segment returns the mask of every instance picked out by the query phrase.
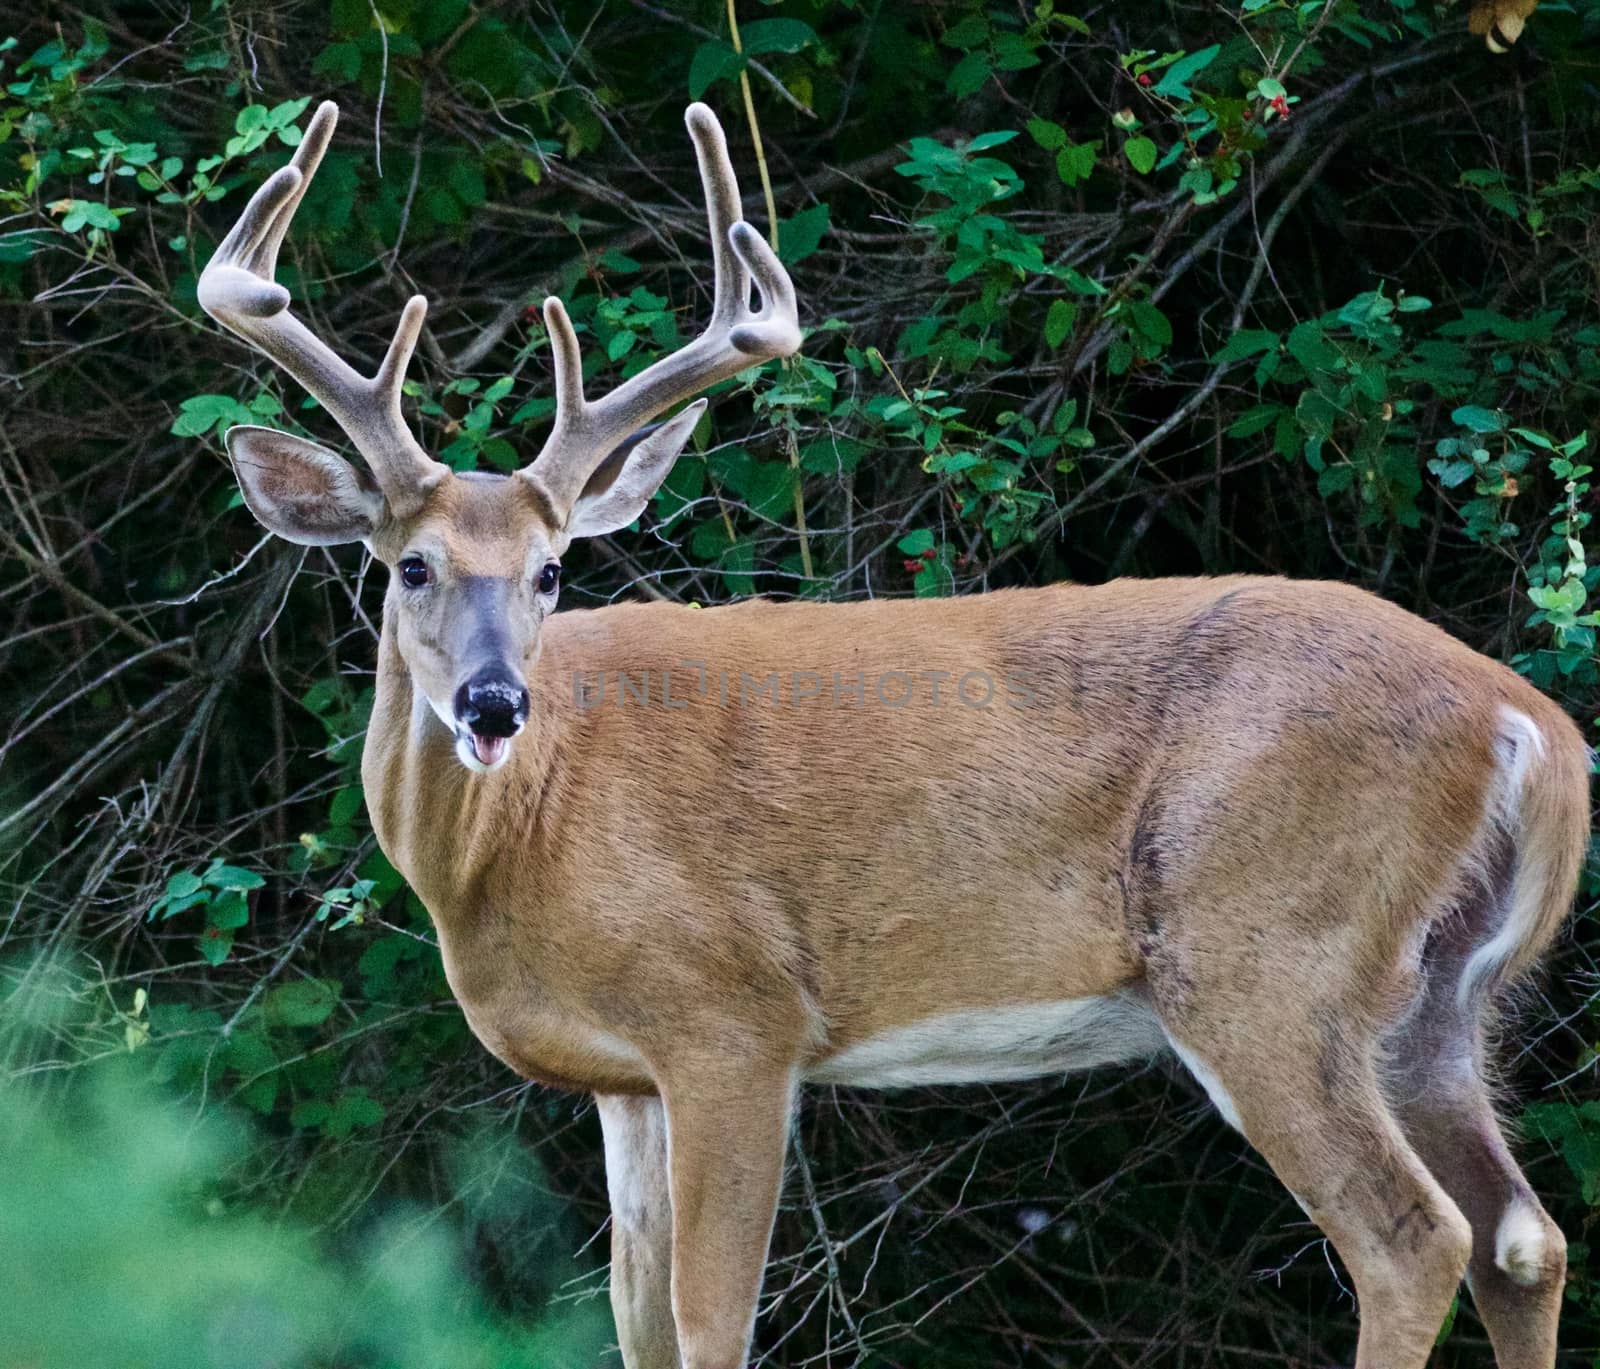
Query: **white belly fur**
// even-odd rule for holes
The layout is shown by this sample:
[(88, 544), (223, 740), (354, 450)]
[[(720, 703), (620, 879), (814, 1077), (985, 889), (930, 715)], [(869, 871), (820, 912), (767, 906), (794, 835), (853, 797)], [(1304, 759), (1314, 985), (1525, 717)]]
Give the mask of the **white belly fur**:
[(928, 1018), (853, 1045), (816, 1063), (803, 1075), (808, 1082), (868, 1087), (888, 1087), (1006, 1081), (1056, 1074), (1153, 1056), (1167, 1047), (1167, 1039), (1149, 1005), (1133, 994), (1116, 995), (956, 1012)]

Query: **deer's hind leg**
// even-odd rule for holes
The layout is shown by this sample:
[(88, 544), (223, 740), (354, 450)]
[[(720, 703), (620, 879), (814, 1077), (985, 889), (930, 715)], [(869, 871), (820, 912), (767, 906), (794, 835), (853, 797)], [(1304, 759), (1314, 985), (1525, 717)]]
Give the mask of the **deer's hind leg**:
[(1512, 1157), (1485, 1089), (1477, 1082), (1449, 1098), (1420, 1097), (1399, 1107), (1407, 1136), (1470, 1221), (1473, 1234), (1472, 1255), (1467, 1276), (1473, 1299), (1493, 1344), (1499, 1369), (1552, 1369), (1556, 1361), (1557, 1332), (1566, 1268), (1566, 1242), (1559, 1228), (1541, 1206)]
[[(1321, 934), (1277, 928), (1270, 973), (1225, 935), (1213, 942), (1175, 937), (1148, 960), (1150, 987), (1158, 1014), (1177, 1052), (1228, 1118), (1256, 1148), (1334, 1245), (1355, 1283), (1361, 1323), (1356, 1369), (1423, 1369), (1468, 1261), (1473, 1236), (1467, 1220), (1412, 1147), (1384, 1097), (1379, 1078), (1380, 1006), (1352, 962), (1349, 925), (1330, 925)], [(1185, 920), (1193, 927), (1228, 927), (1217, 911), (1189, 908)]]
[(1555, 1364), (1558, 1322), (1565, 1276), (1566, 1242), (1559, 1228), (1543, 1209), (1511, 1154), (1483, 1079), (1482, 1004), (1458, 1001), (1459, 970), (1470, 947), (1451, 948), (1448, 937), (1474, 928), (1474, 908), (1470, 906), (1445, 930), (1437, 959), (1425, 968), (1427, 983), (1416, 1007), (1387, 1042), (1386, 1086), (1408, 1138), (1472, 1224), (1473, 1249), (1467, 1277), (1475, 1304), (1493, 1343), (1499, 1369), (1550, 1369)]

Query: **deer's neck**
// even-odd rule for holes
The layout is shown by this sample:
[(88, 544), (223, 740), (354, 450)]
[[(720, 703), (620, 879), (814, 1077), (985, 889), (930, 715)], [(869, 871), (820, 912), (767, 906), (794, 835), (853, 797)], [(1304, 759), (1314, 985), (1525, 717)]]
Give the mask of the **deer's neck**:
[(456, 756), (454, 739), (406, 668), (387, 620), (381, 636), (374, 705), (363, 754), (362, 772), (366, 799), (381, 848), (441, 923), (472, 915), (498, 865), (512, 853), (532, 874), (550, 815), (546, 801), (561, 724), (550, 690), (530, 681), (533, 707), (505, 765), (488, 775), (469, 771)]

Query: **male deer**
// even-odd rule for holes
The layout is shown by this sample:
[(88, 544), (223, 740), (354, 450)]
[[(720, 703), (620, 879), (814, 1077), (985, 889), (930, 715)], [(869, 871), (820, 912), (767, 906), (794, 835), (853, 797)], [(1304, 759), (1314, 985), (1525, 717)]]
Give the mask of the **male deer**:
[(361, 541), (391, 569), (362, 777), (379, 841), (432, 913), (452, 988), (479, 1040), (521, 1075), (597, 1095), (613, 1209), (612, 1307), (628, 1369), (736, 1369), (746, 1358), (799, 1083), (881, 1085), (1019, 1079), (1173, 1051), (1334, 1242), (1360, 1295), (1360, 1369), (1421, 1367), (1465, 1270), (1503, 1369), (1547, 1369), (1553, 1362), (1566, 1247), (1509, 1154), (1484, 1083), (1483, 1023), (1495, 996), (1552, 942), (1572, 898), (1587, 830), (1587, 752), (1572, 722), (1524, 681), (1408, 613), (1340, 584), (1237, 578), (1065, 586), (944, 600), (739, 605), (702, 611), (660, 603), (554, 614), (561, 556), (574, 539), (623, 529), (641, 513), (689, 436), (704, 400), (641, 432), (641, 426), (709, 384), (800, 346), (795, 297), (784, 268), (745, 222), (721, 127), (703, 104), (686, 111), (705, 189), (715, 281), (710, 324), (698, 340), (595, 401), (584, 397), (577, 337), (559, 301), (545, 303), (558, 405), (552, 432), (533, 465), (510, 477), (454, 473), (427, 456), (401, 419), (400, 386), (426, 307), (414, 297), (374, 378), (361, 377), (297, 321), (273, 276), (278, 250), (336, 123), (323, 103), (293, 159), (256, 193), (200, 278), (203, 308), (309, 389), (365, 456), (370, 475), (311, 442), (256, 426), (232, 428), (226, 441), (247, 505), (267, 528), (302, 545)]

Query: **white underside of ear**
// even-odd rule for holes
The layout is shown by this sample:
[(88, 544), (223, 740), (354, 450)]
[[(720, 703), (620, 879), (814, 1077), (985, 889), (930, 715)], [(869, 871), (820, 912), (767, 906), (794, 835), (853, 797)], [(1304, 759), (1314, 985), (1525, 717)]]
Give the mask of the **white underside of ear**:
[(669, 472), (706, 408), (706, 401), (700, 398), (641, 440), (629, 454), (614, 482), (606, 489), (591, 496), (580, 497), (573, 509), (565, 530), (570, 538), (599, 536), (625, 528), (638, 518)]

